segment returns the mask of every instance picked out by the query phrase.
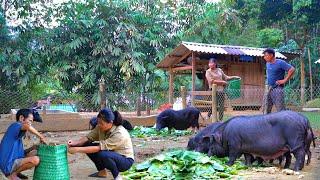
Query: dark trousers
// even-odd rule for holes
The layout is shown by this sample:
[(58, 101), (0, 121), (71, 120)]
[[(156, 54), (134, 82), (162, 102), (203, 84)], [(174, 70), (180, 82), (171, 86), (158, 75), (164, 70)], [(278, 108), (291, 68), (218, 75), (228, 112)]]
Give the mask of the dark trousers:
[[(115, 152), (106, 150), (103, 150), (96, 153), (93, 153), (87, 154), (89, 158), (93, 161), (98, 171), (106, 169), (110, 170), (114, 178), (116, 178), (119, 174), (119, 172), (122, 172), (127, 170), (130, 169), (130, 168), (134, 162), (135, 161), (131, 158), (128, 158)], [(84, 145), (85, 146), (94, 146), (99, 145), (89, 142)]]
[[(216, 97), (217, 101), (217, 110), (219, 114), (218, 119), (220, 121), (224, 120), (223, 119), (224, 113), (224, 108), (225, 92), (223, 91), (217, 91)], [(210, 117), (212, 113), (212, 109), (210, 107), (208, 114), (209, 118)]]
[(271, 113), (273, 105), (275, 105), (277, 111), (281, 111), (286, 109), (285, 106), (284, 95), (284, 91), (283, 87), (279, 86), (278, 86), (274, 88), (270, 88), (267, 95), (267, 113)]

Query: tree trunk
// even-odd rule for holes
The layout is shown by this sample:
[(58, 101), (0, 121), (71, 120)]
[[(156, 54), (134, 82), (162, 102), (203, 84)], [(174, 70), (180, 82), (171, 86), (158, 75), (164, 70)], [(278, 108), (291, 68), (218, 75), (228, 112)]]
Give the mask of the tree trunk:
[(99, 81), (99, 86), (100, 102), (100, 109), (102, 109), (106, 108), (106, 98), (105, 85), (105, 81), (103, 75)]
[(136, 104), (137, 116), (141, 116), (141, 101), (140, 94), (138, 94), (138, 96), (136, 100)]
[(309, 67), (309, 72), (310, 84), (310, 88), (311, 100), (313, 100), (313, 87), (312, 74), (311, 61), (310, 48), (308, 48), (308, 53)]

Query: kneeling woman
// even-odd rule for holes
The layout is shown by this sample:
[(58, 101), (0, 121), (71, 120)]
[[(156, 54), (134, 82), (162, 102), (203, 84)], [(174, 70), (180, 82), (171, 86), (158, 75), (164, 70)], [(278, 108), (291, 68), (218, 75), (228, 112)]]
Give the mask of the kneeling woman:
[[(122, 125), (122, 119), (120, 114), (114, 114), (111, 110), (106, 108), (101, 110), (97, 116), (98, 120), (98, 125), (85, 137), (83, 137), (78, 140), (68, 140), (69, 150), (67, 150), (71, 153), (86, 153), (88, 156), (94, 163), (98, 171), (99, 172), (89, 175), (91, 177), (105, 177), (106, 173), (105, 169), (110, 170), (115, 180), (122, 179), (119, 173), (128, 170), (132, 165), (134, 161), (134, 157), (133, 148), (130, 136), (128, 132)], [(92, 143), (95, 141), (100, 141), (97, 143)]]

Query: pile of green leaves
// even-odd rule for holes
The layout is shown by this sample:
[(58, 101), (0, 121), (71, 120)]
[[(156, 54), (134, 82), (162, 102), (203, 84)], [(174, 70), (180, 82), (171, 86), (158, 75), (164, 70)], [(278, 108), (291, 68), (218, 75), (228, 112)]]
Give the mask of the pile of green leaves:
[(159, 131), (152, 127), (135, 126), (133, 130), (131, 131), (130, 132), (131, 137), (143, 138), (148, 137), (176, 137), (181, 136), (188, 135), (192, 134), (192, 131), (188, 130), (176, 130), (172, 129), (170, 134), (168, 128), (165, 128)]
[(233, 175), (237, 175), (239, 170), (247, 168), (244, 165), (237, 161), (234, 165), (230, 167), (224, 164), (229, 160), (225, 158), (208, 157), (207, 155), (197, 152), (182, 150), (177, 150), (161, 154), (157, 156), (139, 164), (133, 166), (130, 170), (123, 173), (124, 179), (207, 179), (228, 178)]

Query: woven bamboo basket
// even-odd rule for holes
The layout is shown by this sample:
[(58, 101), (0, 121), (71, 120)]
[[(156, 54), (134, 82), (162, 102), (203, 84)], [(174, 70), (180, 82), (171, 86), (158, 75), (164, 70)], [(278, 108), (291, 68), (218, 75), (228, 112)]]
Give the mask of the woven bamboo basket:
[(40, 159), (40, 163), (39, 164), (35, 169), (33, 179), (36, 180), (66, 180), (70, 179), (68, 164), (67, 155), (67, 146), (65, 145), (40, 145), (37, 152)]

